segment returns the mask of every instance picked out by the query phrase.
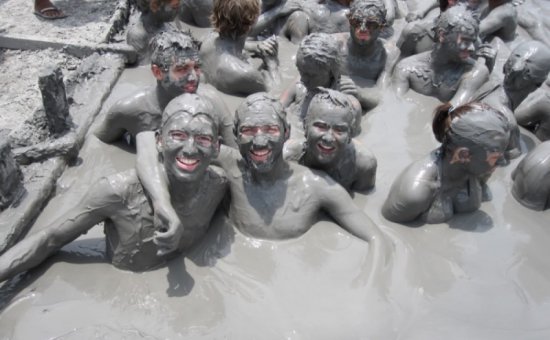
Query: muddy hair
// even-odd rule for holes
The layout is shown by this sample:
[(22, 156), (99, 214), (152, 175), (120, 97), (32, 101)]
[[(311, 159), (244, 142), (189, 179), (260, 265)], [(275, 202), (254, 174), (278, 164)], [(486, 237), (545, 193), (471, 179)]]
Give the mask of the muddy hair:
[(434, 116), (432, 123), (432, 130), (437, 141), (442, 143), (441, 151), (446, 151), (451, 140), (451, 125), (455, 119), (459, 119), (464, 116), (478, 114), (483, 111), (488, 111), (494, 114), (502, 123), (503, 130), (509, 131), (509, 122), (503, 113), (484, 103), (478, 102), (471, 102), (454, 108), (450, 103), (445, 103), (440, 105), (435, 109)]
[(210, 18), (211, 23), (215, 31), (221, 35), (230, 36), (234, 38), (247, 34), (251, 27), (253, 26), (260, 14), (261, 8), (260, 0), (214, 0), (213, 9)]
[(285, 109), (280, 101), (276, 98), (265, 92), (258, 92), (247, 97), (239, 106), (236, 110), (234, 120), (234, 126), (233, 131), (235, 136), (238, 136), (238, 131), (241, 120), (241, 116), (247, 114), (247, 113), (258, 114), (269, 112), (275, 113), (283, 125), (285, 134), (290, 133), (290, 126), (287, 120), (287, 115)]
[(382, 26), (386, 26), (387, 24), (386, 20), (387, 10), (383, 2), (379, 0), (356, 0), (351, 3), (349, 12), (347, 16), (350, 21), (355, 17), (363, 17), (370, 21), (375, 22)]
[(159, 66), (163, 70), (167, 71), (176, 59), (176, 57), (182, 54), (198, 58), (198, 52), (200, 48), (200, 42), (198, 41), (192, 36), (190, 31), (184, 32), (171, 25), (166, 25), (167, 27), (151, 38), (149, 45), (149, 49), (151, 52), (151, 64)]
[(472, 34), (477, 37), (479, 33), (479, 18), (470, 10), (467, 7), (464, 3), (460, 3), (454, 6), (453, 6), (442, 12), (435, 22), (434, 32), (436, 37), (437, 37), (451, 33), (458, 33), (467, 32)]
[(170, 0), (134, 0), (137, 8), (139, 12), (143, 13), (147, 13), (151, 12), (150, 6), (153, 2), (157, 4), (158, 5), (162, 3), (168, 3), (172, 1)]
[(167, 124), (177, 117), (181, 116), (183, 114), (189, 115), (193, 117), (204, 116), (212, 123), (214, 132), (217, 136), (221, 136), (221, 125), (219, 121), (218, 116), (215, 112), (216, 108), (212, 100), (207, 97), (189, 93), (185, 93), (171, 100), (164, 110), (162, 115), (160, 133), (164, 129)]
[(339, 49), (337, 40), (332, 35), (324, 33), (312, 33), (305, 37), (300, 44), (297, 51), (296, 61), (301, 58), (307, 62), (314, 62), (319, 68), (331, 70), (332, 75), (335, 81), (340, 77), (341, 67)]
[(351, 119), (349, 123), (350, 131), (350, 136), (355, 136), (356, 119), (357, 115), (356, 112), (357, 108), (353, 104), (350, 98), (350, 96), (338, 91), (322, 87), (317, 87), (312, 91), (304, 121), (304, 130), (307, 136), (307, 127), (311, 119), (310, 108), (312, 102), (317, 101), (326, 102), (331, 104), (336, 107), (342, 108), (348, 111)]

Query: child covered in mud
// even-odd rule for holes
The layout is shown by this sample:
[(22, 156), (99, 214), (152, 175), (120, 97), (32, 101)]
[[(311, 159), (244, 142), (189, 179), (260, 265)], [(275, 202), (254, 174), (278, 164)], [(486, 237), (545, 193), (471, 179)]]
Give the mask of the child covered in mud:
[(262, 46), (258, 48), (256, 56), (263, 60), (259, 69), (250, 62), (244, 52), (246, 40), (249, 33), (260, 13), (260, 0), (214, 0), (214, 4), (211, 21), (215, 31), (206, 38), (201, 47), (200, 56), (204, 64), (204, 71), (206, 80), (220, 91), (231, 94), (244, 95), (267, 90), (278, 80), (278, 43), (275, 37), (261, 42)]
[(210, 85), (200, 83), (201, 71), (201, 62), (199, 56), (199, 45), (190, 34), (168, 29), (158, 33), (151, 41), (151, 71), (157, 82), (156, 86), (146, 88), (118, 101), (109, 109), (104, 119), (95, 131), (95, 135), (105, 143), (111, 143), (119, 140), (127, 133), (132, 140), (139, 132), (159, 129), (163, 110), (172, 99), (184, 93), (197, 93), (210, 99), (215, 103), (218, 123), (222, 131), (223, 142), (230, 145), (235, 145), (232, 130), (232, 119), (228, 109), (225, 104)]
[(355, 191), (364, 192), (373, 188), (375, 184), (377, 162), (375, 156), (361, 142), (351, 137), (356, 135), (355, 131), (356, 109), (353, 102), (349, 96), (334, 90), (322, 88), (316, 88), (314, 92), (306, 113), (304, 124), (306, 140), (302, 142), (290, 140), (285, 143), (285, 159), (292, 160), (310, 168), (323, 171), (348, 191)]
[(398, 223), (405, 223), (420, 219), (427, 223), (442, 223), (452, 218), (453, 214), (471, 212), (478, 210), (484, 197), (484, 184), (502, 158), (509, 139), (509, 126), (506, 117), (500, 112), (483, 103), (470, 103), (454, 108), (449, 103), (438, 106), (431, 126), (436, 138), (442, 145), (427, 156), (409, 165), (394, 182), (382, 209), (385, 218)]
[[(134, 170), (130, 170), (99, 179), (81, 200), (49, 226), (19, 242), (0, 257), (0, 282), (38, 265), (54, 253), (99, 223), (104, 221), (108, 257), (112, 264), (121, 269), (136, 271), (150, 270), (164, 263), (169, 257), (156, 242), (157, 233), (162, 233), (164, 226), (159, 225), (153, 213), (156, 209), (155, 203), (148, 196)], [(160, 129), (157, 133), (157, 155), (162, 165), (162, 172), (168, 182), (171, 202), (183, 227), (175, 249), (179, 252), (187, 249), (205, 234), (212, 218), (227, 189), (227, 181), (223, 170), (209, 165), (219, 152), (219, 134), (214, 102), (194, 94), (185, 94), (172, 101), (165, 109)]]

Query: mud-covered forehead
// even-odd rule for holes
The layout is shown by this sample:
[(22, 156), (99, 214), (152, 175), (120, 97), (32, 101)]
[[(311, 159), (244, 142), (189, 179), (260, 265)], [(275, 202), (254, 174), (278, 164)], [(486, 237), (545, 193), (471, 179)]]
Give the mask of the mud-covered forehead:
[(479, 30), (479, 21), (472, 11), (468, 9), (465, 5), (461, 3), (450, 8), (443, 12), (437, 20), (436, 25), (434, 29), (437, 35), (442, 34), (446, 35), (451, 33), (467, 35), (477, 37)]
[(350, 7), (350, 11), (348, 17), (352, 21), (360, 22), (363, 21), (370, 21), (378, 23), (382, 25), (386, 25), (386, 9), (382, 1), (372, 0), (354, 0)]
[(174, 116), (184, 114), (190, 115), (194, 117), (197, 116), (204, 116), (209, 118), (213, 125), (214, 132), (219, 135), (219, 125), (217, 119), (218, 116), (215, 111), (215, 107), (211, 101), (211, 100), (206, 97), (202, 97), (196, 94), (185, 93), (171, 100), (163, 112), (161, 126), (164, 127)]
[(468, 142), (489, 149), (502, 149), (507, 143), (509, 137), (510, 125), (505, 116), (499, 112), (489, 107), (480, 107), (471, 112), (453, 118), (450, 124), (448, 134), (451, 141), (455, 141)]
[(306, 116), (306, 124), (316, 119), (325, 112), (331, 112), (331, 115), (341, 121), (352, 126), (354, 125), (356, 113), (356, 109), (353, 105), (348, 95), (342, 93), (334, 90), (323, 88), (317, 88), (309, 104)]
[(274, 122), (280, 123), (287, 127), (286, 117), (286, 113), (282, 105), (279, 100), (265, 93), (256, 93), (246, 98), (244, 102), (240, 104), (236, 111), (235, 118), (235, 127), (239, 127), (240, 123), (252, 117), (261, 115), (265, 117), (271, 117)]
[(199, 44), (190, 34), (171, 30), (167, 30), (159, 33), (153, 37), (150, 43), (150, 49), (152, 52), (151, 59), (151, 63), (163, 67), (168, 67), (173, 64), (183, 64), (188, 60), (199, 61)]

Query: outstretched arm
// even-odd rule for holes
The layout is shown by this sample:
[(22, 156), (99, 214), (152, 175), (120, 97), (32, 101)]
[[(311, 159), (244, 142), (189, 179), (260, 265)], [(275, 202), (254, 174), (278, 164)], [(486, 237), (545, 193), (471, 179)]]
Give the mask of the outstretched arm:
[(118, 201), (112, 193), (111, 187), (104, 177), (96, 184), (91, 186), (90, 190), (75, 207), (70, 209), (49, 226), (38, 232), (24, 239), (5, 252), (0, 258), (0, 283), (17, 274), (37, 266), (54, 253), (106, 218), (110, 210)]
[(524, 126), (532, 126), (540, 122), (545, 115), (550, 119), (550, 98), (548, 94), (550, 94), (548, 86), (543, 84), (540, 88), (527, 96), (516, 109), (514, 113), (518, 124)]
[(473, 100), (474, 95), (479, 88), (488, 80), (489, 76), (489, 72), (484, 59), (480, 57), (476, 62), (472, 70), (464, 74), (460, 83), (458, 90), (450, 101), (451, 104), (455, 107), (465, 104)]

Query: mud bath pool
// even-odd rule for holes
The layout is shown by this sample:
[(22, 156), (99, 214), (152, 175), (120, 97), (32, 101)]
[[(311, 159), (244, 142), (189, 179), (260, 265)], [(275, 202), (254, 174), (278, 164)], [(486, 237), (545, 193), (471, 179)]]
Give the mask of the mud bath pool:
[[(380, 209), (393, 181), (405, 166), (432, 150), (437, 144), (431, 133), (430, 120), (435, 100), (411, 93), (405, 102), (399, 102), (388, 92), (380, 106), (363, 118), (361, 139), (378, 158), (378, 173), (375, 190), (367, 195), (356, 195), (354, 200), (381, 228), (394, 243), (393, 261), (383, 277), (374, 278), (381, 286), (367, 289), (359, 277), (368, 246), (325, 219), (300, 238), (287, 241), (264, 241), (244, 236), (218, 216), (204, 240), (184, 257), (178, 258), (165, 267), (152, 272), (134, 273), (117, 270), (105, 261), (103, 233), (99, 226), (69, 245), (41, 266), (6, 283), (0, 290), (0, 339), (197, 339), (443, 339), (550, 339), (550, 252), (549, 212), (534, 212), (523, 207), (511, 196), (511, 173), (520, 159), (503, 168), (498, 168), (488, 183), (494, 198), (475, 213), (455, 216), (449, 223), (423, 226), (396, 224), (383, 219)], [(80, 153), (81, 163), (67, 169), (58, 183), (58, 195), (51, 200), (31, 231), (36, 232), (55, 219), (99, 177), (133, 167), (135, 154), (122, 145), (105, 145), (90, 133)], [(103, 112), (117, 99), (153, 81), (147, 67), (125, 70), (104, 107)], [(286, 73), (283, 84), (287, 84), (296, 76), (289, 57), (282, 66)], [(532, 137), (524, 132), (521, 145), (525, 151), (534, 145)], [(222, 95), (232, 110), (242, 99)], [(287, 56), (293, 50), (284, 44), (281, 48)]]

